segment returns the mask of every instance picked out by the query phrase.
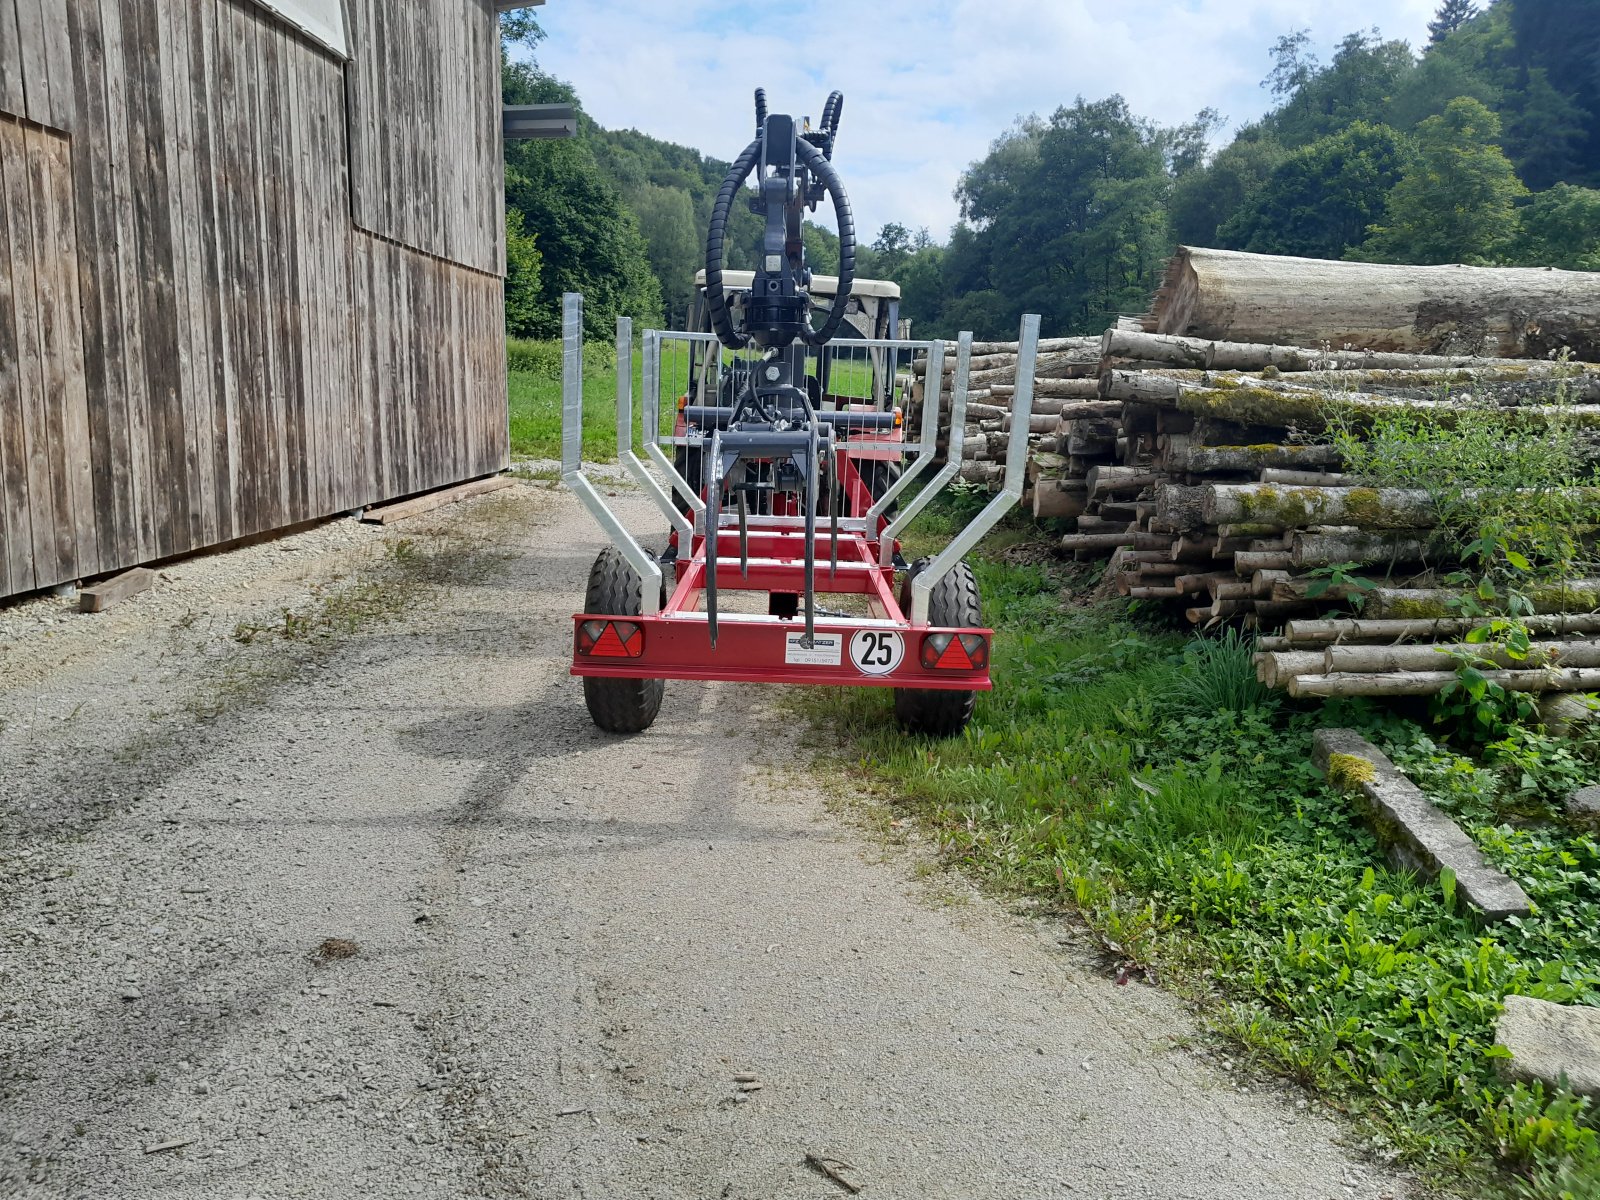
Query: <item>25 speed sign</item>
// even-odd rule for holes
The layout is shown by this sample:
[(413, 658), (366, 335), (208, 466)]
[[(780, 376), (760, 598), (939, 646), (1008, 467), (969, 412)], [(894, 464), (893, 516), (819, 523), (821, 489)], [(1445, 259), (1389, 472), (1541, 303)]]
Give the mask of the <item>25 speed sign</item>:
[(874, 676), (890, 675), (904, 660), (905, 644), (901, 634), (892, 630), (858, 630), (852, 637), (850, 645), (850, 657), (855, 667), (864, 674)]

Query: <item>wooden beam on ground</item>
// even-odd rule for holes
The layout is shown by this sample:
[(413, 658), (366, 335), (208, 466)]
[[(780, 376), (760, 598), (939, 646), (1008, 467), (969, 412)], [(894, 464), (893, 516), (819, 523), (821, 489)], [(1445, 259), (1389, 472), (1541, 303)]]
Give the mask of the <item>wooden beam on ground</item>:
[(104, 611), (125, 599), (149, 589), (154, 584), (155, 572), (146, 568), (134, 568), (80, 590), (80, 611), (87, 613)]
[(385, 525), (445, 506), (511, 486), (514, 480), (504, 476), (496, 476), (465, 483), (391, 504), (367, 509), (361, 519), (365, 522)]

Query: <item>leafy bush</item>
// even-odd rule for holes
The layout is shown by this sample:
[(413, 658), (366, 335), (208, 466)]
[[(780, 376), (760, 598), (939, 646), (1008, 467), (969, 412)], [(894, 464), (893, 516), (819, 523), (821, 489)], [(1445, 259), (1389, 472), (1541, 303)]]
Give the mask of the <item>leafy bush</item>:
[[(507, 369), (514, 372), (528, 372), (543, 380), (560, 381), (563, 371), (563, 343), (558, 339), (507, 338)], [(584, 371), (613, 370), (616, 364), (616, 349), (609, 343), (598, 341), (587, 341), (584, 347)]]

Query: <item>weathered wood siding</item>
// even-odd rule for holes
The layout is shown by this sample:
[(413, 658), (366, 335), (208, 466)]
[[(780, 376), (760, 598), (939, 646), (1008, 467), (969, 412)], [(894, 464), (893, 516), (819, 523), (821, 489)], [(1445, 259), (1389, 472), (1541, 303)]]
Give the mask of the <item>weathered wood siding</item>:
[[(53, 0), (0, 0), (0, 596), (143, 563), (487, 473), (508, 461), (500, 259), (503, 255), (495, 17), (487, 0), (416, 6), (409, 0), (350, 0), (352, 29), (402, 27), (437, 57), (431, 74), (393, 78), (385, 85), (398, 96), (452, 79), (460, 96), (478, 96), (483, 112), (412, 98), (409, 159), (387, 165), (392, 213), (429, 213), (447, 233), (430, 243), (422, 221), (365, 230), (353, 219), (351, 143), (361, 76), (381, 68), (359, 35), (347, 65), (249, 0), (71, 0), (65, 25)], [(420, 6), (442, 25), (431, 43), (416, 14)]]
[[(346, 0), (354, 66), (348, 75), (351, 141), (350, 172), (354, 218), (359, 227), (402, 244), (494, 274), (503, 274), (503, 188), (482, 188), (483, 180), (500, 180), (503, 167), (500, 136), (499, 39), (491, 0)], [(449, 131), (447, 136), (428, 136), (429, 131)]]

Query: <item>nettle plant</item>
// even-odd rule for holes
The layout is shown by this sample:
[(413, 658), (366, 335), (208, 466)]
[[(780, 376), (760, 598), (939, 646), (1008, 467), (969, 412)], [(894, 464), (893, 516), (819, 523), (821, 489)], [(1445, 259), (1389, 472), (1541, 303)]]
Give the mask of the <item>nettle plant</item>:
[(1530, 407), (1501, 406), (1491, 384), (1475, 394), (1439, 394), (1449, 407), (1394, 408), (1358, 425), (1344, 415), (1331, 418), (1331, 432), (1349, 473), (1373, 486), (1419, 490), (1428, 494), (1440, 530), (1453, 539), (1460, 569), (1444, 576), (1443, 583), (1456, 592), (1448, 604), (1458, 615), (1482, 621), (1464, 640), (1473, 649), (1455, 656), (1457, 679), (1435, 702), (1437, 718), (1464, 720), (1481, 734), (1494, 734), (1532, 715), (1535, 705), (1525, 694), (1508, 692), (1487, 674), (1503, 665), (1528, 662), (1533, 644), (1526, 620), (1543, 605), (1562, 607), (1573, 599), (1564, 593), (1591, 563), (1584, 535), (1593, 530), (1600, 512), (1600, 493), (1595, 493), (1597, 449), (1573, 407), (1571, 377), (1558, 371), (1547, 394)]

